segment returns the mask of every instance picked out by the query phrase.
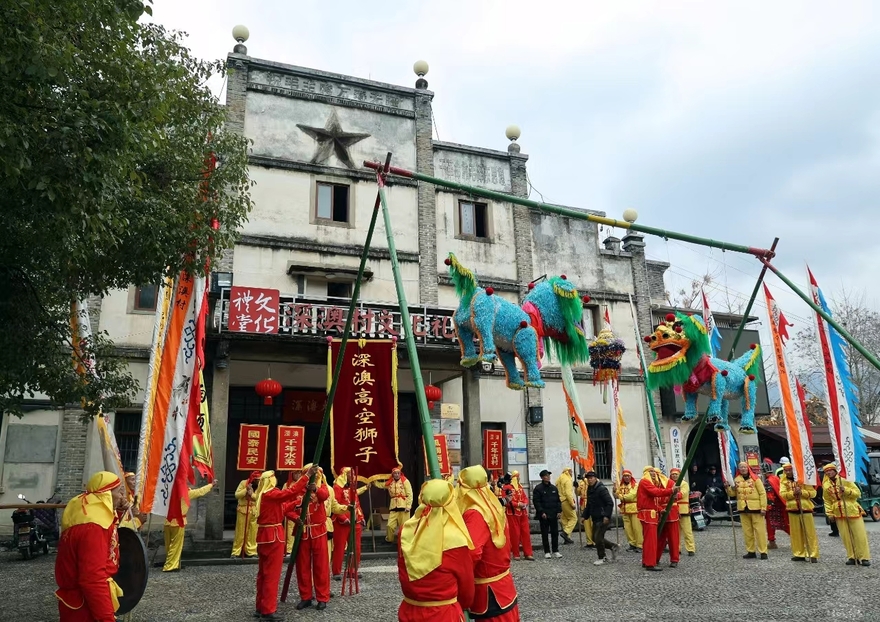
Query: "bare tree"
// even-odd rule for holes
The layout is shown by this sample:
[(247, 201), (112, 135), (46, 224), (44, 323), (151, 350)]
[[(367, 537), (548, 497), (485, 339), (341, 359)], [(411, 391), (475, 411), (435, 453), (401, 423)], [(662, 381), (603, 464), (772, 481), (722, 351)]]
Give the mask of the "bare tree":
[[(688, 285), (680, 288), (674, 293), (668, 289), (664, 294), (668, 303), (671, 307), (678, 309), (702, 309), (701, 292), (705, 287), (708, 291), (709, 286), (715, 283), (717, 274), (707, 273), (696, 279), (692, 279)], [(707, 290), (707, 295), (711, 296)]]

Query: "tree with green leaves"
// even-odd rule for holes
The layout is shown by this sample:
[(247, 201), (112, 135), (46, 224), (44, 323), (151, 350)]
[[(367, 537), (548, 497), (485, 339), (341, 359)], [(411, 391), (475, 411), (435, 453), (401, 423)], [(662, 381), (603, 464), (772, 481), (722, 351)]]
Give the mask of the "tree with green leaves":
[[(251, 208), (246, 139), (224, 128), (225, 112), (205, 84), (211, 76), (226, 70), (223, 62), (197, 60), (184, 45), (184, 35), (147, 21), (152, 10), (140, 0), (7, 0), (0, 4), (0, 309), (0, 411), (21, 415), (26, 400), (43, 394), (57, 405), (85, 403), (89, 415), (129, 404), (138, 386), (106, 335), (99, 334), (82, 344), (79, 356), (96, 360), (97, 378), (84, 378), (75, 371), (72, 356), (71, 303), (133, 284), (157, 283), (184, 270), (200, 274), (230, 246)], [(206, 164), (213, 155), (218, 163), (208, 177)]]

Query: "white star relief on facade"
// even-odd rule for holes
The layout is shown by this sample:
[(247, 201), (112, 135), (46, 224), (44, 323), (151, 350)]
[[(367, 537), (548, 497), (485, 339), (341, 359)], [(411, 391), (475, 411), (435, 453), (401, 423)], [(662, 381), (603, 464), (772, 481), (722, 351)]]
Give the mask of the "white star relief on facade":
[(321, 164), (327, 162), (332, 152), (346, 166), (351, 169), (356, 168), (348, 150), (351, 146), (371, 136), (371, 134), (363, 133), (352, 133), (343, 131), (335, 110), (333, 110), (324, 128), (320, 128), (297, 124), (298, 128), (317, 142), (317, 149), (311, 161), (312, 164)]

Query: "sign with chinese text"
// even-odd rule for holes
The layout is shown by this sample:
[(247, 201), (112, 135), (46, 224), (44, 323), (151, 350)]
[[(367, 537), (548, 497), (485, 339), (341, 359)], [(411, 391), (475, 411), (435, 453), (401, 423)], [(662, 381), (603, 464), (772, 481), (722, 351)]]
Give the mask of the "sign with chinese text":
[(671, 468), (676, 468), (681, 469), (684, 461), (684, 456), (681, 432), (680, 428), (677, 426), (671, 426), (669, 431), (670, 433), (670, 456)]
[(501, 471), (504, 469), (503, 458), (503, 436), (500, 430), (488, 430), (484, 430), (483, 463), (484, 468), (488, 471)]
[(760, 451), (759, 446), (743, 446), (742, 450), (745, 456), (745, 460), (753, 473), (759, 476), (761, 472)]
[(302, 426), (292, 426), (278, 425), (277, 450), (277, 465), (276, 470), (301, 470), (303, 466), (304, 456), (305, 428)]
[(280, 295), (278, 290), (233, 286), (230, 291), (230, 299), (228, 321), (228, 329), (232, 332), (271, 334), (278, 334), (279, 306)]
[(326, 391), (289, 390), (284, 392), (284, 404), (282, 417), (283, 423), (322, 423), (327, 397)]
[(266, 470), (269, 425), (240, 424), (240, 430), (238, 448), (237, 469), (241, 471)]
[[(434, 445), (441, 474), (445, 476), (451, 473), (451, 466), (449, 453), (446, 436), (442, 434), (434, 434)], [(426, 474), (430, 474), (430, 471), (427, 460), (427, 453), (425, 456), (425, 470)]]
[(441, 419), (449, 419), (458, 420), (461, 418), (460, 407), (458, 404), (450, 403), (441, 403)]
[[(331, 411), (331, 456), (333, 471), (337, 474), (346, 466), (357, 470), (359, 480), (365, 483), (388, 478), (392, 470), (398, 466), (397, 407), (397, 359), (396, 342), (392, 340), (350, 340), (345, 351), (338, 384)], [(328, 369), (334, 369), (339, 356), (340, 342), (335, 340), (330, 345), (328, 355)], [(331, 380), (328, 375), (328, 391)]]

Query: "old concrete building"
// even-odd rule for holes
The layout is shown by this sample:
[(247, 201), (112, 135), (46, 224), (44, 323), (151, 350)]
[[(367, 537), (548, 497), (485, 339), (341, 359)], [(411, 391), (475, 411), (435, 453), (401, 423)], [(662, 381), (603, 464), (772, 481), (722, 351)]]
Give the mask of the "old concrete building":
[[(216, 467), (222, 495), (210, 495), (203, 509), (206, 538), (221, 538), (234, 520), (233, 492), (242, 474), (236, 471), (235, 456), (240, 423), (297, 424), (306, 426), (306, 456), (314, 450), (327, 381), (327, 339), (340, 333), (377, 191), (374, 174), (362, 166), (363, 160), (382, 160), (391, 151), (395, 166), (523, 197), (528, 196), (527, 157), (521, 150), (515, 128), (508, 129), (509, 145), (500, 150), (435, 141), (432, 137), (432, 99), (423, 66), (414, 87), (403, 87), (253, 58), (241, 40), (228, 58), (231, 69), (226, 98), (230, 126), (252, 140), (251, 170), (255, 207), (234, 249), (228, 252), (212, 277), (207, 376)], [(454, 463), (463, 466), (482, 461), (482, 429), (500, 429), (505, 435), (505, 467), (519, 470), (525, 479), (545, 465), (556, 473), (569, 464), (569, 421), (558, 368), (548, 361), (543, 369), (545, 390), (514, 391), (506, 388), (504, 372), (489, 365), (464, 371), (450, 317), (458, 302), (443, 261), (450, 251), (499, 295), (518, 304), (531, 281), (562, 273), (592, 300), (583, 306), (586, 332), (596, 334), (607, 307), (616, 333), (626, 341), (620, 393), (626, 420), (626, 465), (635, 469), (651, 461), (646, 400), (634, 340), (652, 329), (652, 305), (663, 303), (663, 274), (668, 264), (646, 260), (644, 237), (633, 232), (620, 239), (588, 222), (483, 199), (407, 179), (394, 177), (388, 191), (395, 240), (424, 378), (442, 389), (442, 404), (457, 405), (462, 420), (440, 420), (440, 406), (435, 407), (436, 426), (449, 434)], [(101, 466), (92, 427), (77, 423), (77, 412), (41, 412), (25, 421), (4, 421), (0, 443), (1, 503), (17, 492), (43, 498), (59, 487), (64, 498), (77, 493), (90, 472)], [(144, 386), (157, 291), (149, 285), (116, 292), (92, 304), (92, 321), (114, 339), (130, 361), (130, 368)], [(357, 335), (369, 337), (400, 335), (402, 330), (384, 225), (380, 219), (373, 239), (356, 322)], [(410, 365), (401, 342), (399, 377), (399, 456), (411, 478), (421, 480), (424, 464)], [(588, 369), (577, 370), (581, 405), (596, 448), (598, 471), (606, 478), (610, 471), (610, 410)], [(232, 286), (274, 291), (278, 301), (271, 334), (230, 329), (230, 315), (243, 322), (230, 299)], [(114, 415), (115, 432), (126, 468), (135, 465), (141, 403)], [(22, 438), (22, 426), (46, 426), (40, 437), (47, 450), (36, 461), (9, 449), (6, 439)], [(270, 375), (285, 388), (273, 406), (263, 406), (254, 384)], [(329, 444), (322, 465), (329, 470)]]

